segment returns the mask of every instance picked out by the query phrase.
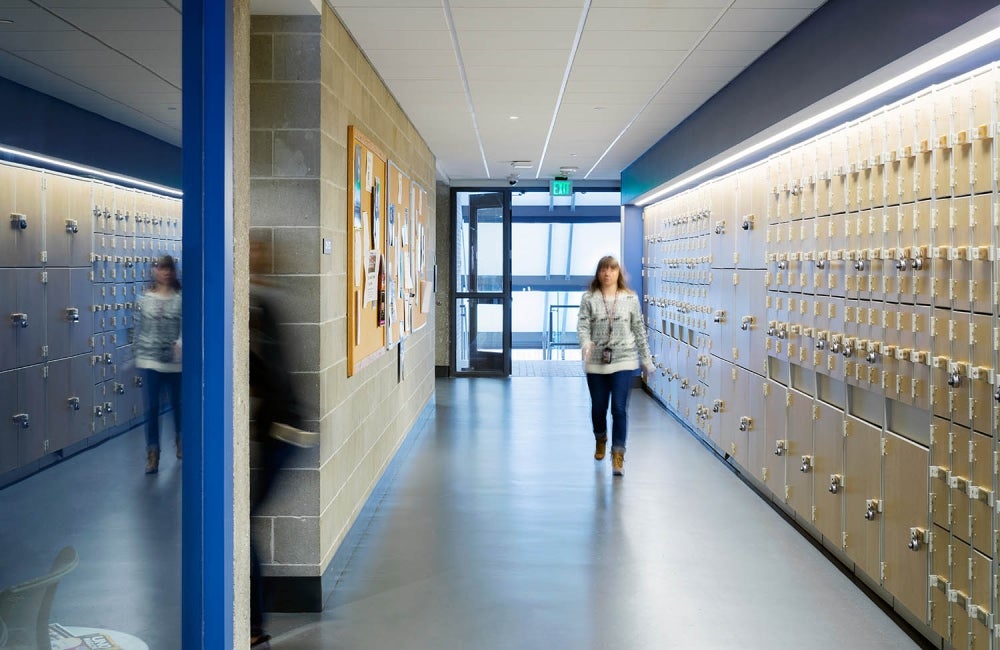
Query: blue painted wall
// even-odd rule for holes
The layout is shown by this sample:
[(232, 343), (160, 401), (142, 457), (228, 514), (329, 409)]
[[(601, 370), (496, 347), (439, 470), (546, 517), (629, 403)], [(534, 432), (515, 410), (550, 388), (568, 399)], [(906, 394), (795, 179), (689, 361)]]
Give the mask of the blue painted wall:
[[(996, 0), (830, 0), (622, 172), (622, 201), (627, 204), (640, 195), (869, 74), (997, 6)], [(953, 76), (961, 71), (952, 69), (941, 73)], [(902, 88), (899, 97), (914, 91)], [(877, 105), (888, 103), (883, 97)]]
[(179, 189), (182, 183), (181, 149), (144, 133), (0, 77), (0, 144), (137, 178)]

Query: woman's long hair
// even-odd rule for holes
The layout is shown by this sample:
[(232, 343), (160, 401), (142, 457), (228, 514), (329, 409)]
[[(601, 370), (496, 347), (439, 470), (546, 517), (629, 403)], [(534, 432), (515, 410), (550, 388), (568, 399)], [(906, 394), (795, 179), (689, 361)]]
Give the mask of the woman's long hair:
[(164, 269), (171, 272), (171, 282), (168, 283), (172, 289), (177, 292), (181, 291), (181, 284), (177, 277), (175, 258), (169, 255), (163, 255), (156, 261), (154, 269), (152, 283), (154, 287), (156, 285), (155, 270)]
[(601, 285), (600, 274), (603, 269), (607, 268), (618, 269), (619, 273), (617, 285), (617, 290), (625, 292), (631, 291), (627, 285), (625, 274), (618, 261), (614, 256), (608, 255), (601, 258), (598, 262), (594, 277), (590, 284), (589, 288), (590, 292), (601, 291)]

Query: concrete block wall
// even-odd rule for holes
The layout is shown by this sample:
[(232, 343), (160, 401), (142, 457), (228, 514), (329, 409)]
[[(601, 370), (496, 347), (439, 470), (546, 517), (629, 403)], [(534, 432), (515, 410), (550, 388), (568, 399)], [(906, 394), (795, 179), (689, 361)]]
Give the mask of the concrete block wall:
[[(289, 599), (276, 598), (276, 609), (308, 609), (321, 607), (322, 575), (392, 457), (433, 394), (435, 317), (432, 310), (426, 326), (404, 339), (405, 379), (398, 382), (399, 349), (388, 350), (352, 377), (347, 376), (347, 125), (356, 126), (413, 180), (430, 193), (434, 188), (434, 157), (332, 10), (324, 6), (322, 17), (253, 16), (250, 35), (251, 77), (251, 239), (271, 242), (273, 250), (269, 280), (287, 298), (280, 319), (286, 339), (295, 342), (290, 359), (311, 426), (322, 433), (320, 448), (299, 451), (281, 477), (266, 511), (251, 524), (270, 544), (260, 549), (266, 576), (289, 587)], [(430, 203), (428, 241), (435, 241), (435, 210)], [(322, 241), (332, 242), (332, 254), (322, 254)]]

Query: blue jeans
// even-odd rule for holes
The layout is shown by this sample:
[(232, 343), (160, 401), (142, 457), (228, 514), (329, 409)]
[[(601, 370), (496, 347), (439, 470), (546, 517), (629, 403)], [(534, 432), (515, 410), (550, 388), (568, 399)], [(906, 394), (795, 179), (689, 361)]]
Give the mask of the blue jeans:
[(611, 445), (612, 451), (625, 451), (627, 435), (627, 410), (634, 371), (627, 370), (608, 374), (587, 373), (587, 381), (592, 403), (592, 414), (593, 430), (596, 440), (607, 436), (607, 413), (610, 400), (612, 419), (612, 428)]
[(173, 410), (174, 432), (179, 440), (181, 432), (181, 407), (180, 403), (181, 385), (181, 373), (165, 373), (150, 369), (145, 369), (146, 427), (146, 442), (148, 451), (160, 449), (160, 400), (162, 388), (165, 386), (168, 390), (169, 400)]

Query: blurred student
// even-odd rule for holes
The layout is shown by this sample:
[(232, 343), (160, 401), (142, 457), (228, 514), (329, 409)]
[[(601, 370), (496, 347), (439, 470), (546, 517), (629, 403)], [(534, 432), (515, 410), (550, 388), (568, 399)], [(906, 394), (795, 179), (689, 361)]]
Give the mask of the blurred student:
[(610, 401), (612, 417), (612, 470), (614, 476), (622, 476), (627, 434), (627, 411), (632, 379), (640, 364), (647, 373), (652, 372), (653, 366), (638, 297), (628, 286), (617, 259), (606, 255), (599, 260), (594, 278), (582, 298), (578, 318), (578, 333), (592, 405), (592, 423), (596, 444), (594, 458), (601, 461), (605, 456), (608, 436), (607, 413)]
[(145, 471), (149, 475), (158, 472), (160, 454), (160, 424), (161, 392), (165, 388), (172, 408), (177, 459), (182, 459), (181, 432), (181, 361), (182, 349), (181, 328), (182, 308), (181, 285), (177, 277), (175, 262), (171, 256), (165, 255), (156, 261), (153, 271), (153, 283), (140, 295), (134, 315), (134, 353), (136, 369), (144, 369), (147, 457)]
[[(257, 445), (257, 471), (251, 484), (250, 515), (255, 515), (270, 493), (278, 473), (285, 465), (296, 447), (313, 447), (319, 444), (319, 434), (303, 430), (301, 404), (296, 396), (287, 361), (287, 352), (276, 317), (279, 294), (261, 275), (271, 270), (271, 248), (260, 242), (254, 242), (250, 248), (249, 366), (252, 418), (250, 435)], [(267, 595), (264, 590), (257, 544), (251, 534), (250, 552), (251, 574), (251, 649), (265, 650), (271, 647), (264, 627), (264, 612), (268, 610)]]

